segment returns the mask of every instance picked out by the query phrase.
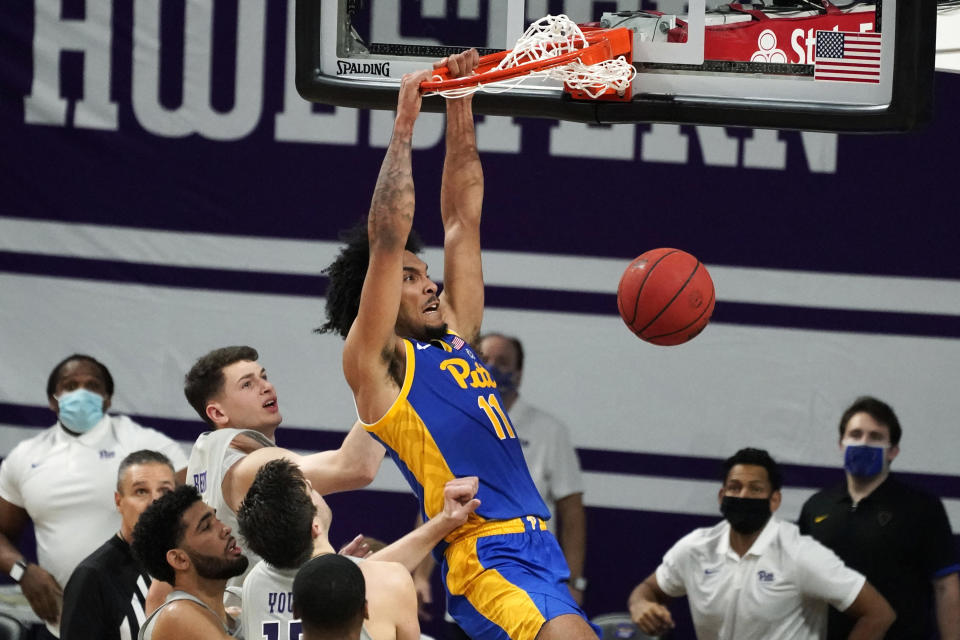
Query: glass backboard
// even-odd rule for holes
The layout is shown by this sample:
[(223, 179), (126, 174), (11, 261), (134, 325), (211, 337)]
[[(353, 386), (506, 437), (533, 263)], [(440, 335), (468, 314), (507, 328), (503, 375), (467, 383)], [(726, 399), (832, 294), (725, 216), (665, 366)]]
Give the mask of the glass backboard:
[[(429, 66), (434, 60), (471, 46), (484, 53), (510, 49), (529, 23), (549, 13), (565, 13), (578, 23), (633, 30), (633, 56), (637, 74), (629, 102), (603, 102), (571, 99), (559, 81), (539, 80), (501, 94), (477, 94), (474, 108), (478, 113), (552, 118), (590, 123), (663, 122), (837, 131), (906, 131), (928, 120), (931, 114), (936, 24), (936, 0), (770, 0), (748, 4), (719, 4), (710, 0), (611, 1), (485, 0), (297, 0), (297, 87), (305, 99), (330, 104), (366, 108), (393, 109), (402, 74)], [(427, 98), (424, 109), (442, 111), (442, 98)]]

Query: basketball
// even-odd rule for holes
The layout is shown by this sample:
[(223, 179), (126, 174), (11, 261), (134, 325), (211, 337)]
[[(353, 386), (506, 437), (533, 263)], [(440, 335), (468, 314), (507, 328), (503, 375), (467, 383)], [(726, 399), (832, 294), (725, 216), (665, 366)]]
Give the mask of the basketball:
[(683, 251), (669, 248), (660, 248), (645, 252), (632, 261), (623, 273), (618, 286), (617, 301), (620, 315), (632, 332), (645, 341), (656, 345), (669, 346), (685, 343), (699, 334), (709, 322), (715, 303), (715, 293), (712, 280), (706, 268), (697, 258)]

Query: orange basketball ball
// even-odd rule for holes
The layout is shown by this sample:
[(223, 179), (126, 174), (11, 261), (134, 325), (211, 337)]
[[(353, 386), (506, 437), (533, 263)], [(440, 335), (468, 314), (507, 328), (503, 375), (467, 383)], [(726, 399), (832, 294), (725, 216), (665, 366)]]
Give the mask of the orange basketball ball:
[(710, 320), (715, 304), (715, 293), (712, 279), (703, 264), (695, 257), (683, 251), (669, 248), (660, 248), (645, 252), (630, 263), (620, 279), (617, 295), (618, 309), (623, 320), (635, 335), (650, 343), (664, 346), (681, 344), (690, 340), (700, 333)]

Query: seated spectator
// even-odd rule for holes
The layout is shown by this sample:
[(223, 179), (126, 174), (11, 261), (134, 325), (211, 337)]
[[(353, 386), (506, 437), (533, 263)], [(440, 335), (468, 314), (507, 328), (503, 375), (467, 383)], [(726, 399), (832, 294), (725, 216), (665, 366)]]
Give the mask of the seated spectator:
[(725, 638), (740, 640), (798, 640), (825, 638), (828, 604), (856, 619), (851, 638), (881, 640), (896, 616), (887, 602), (859, 573), (845, 566), (835, 554), (812, 538), (800, 535), (797, 526), (772, 516), (781, 503), (781, 476), (779, 468), (766, 451), (746, 448), (724, 461), (724, 483), (718, 495), (723, 521), (713, 527), (697, 529), (677, 542), (665, 555), (661, 566), (631, 593), (628, 604), (633, 620), (645, 634), (661, 635), (673, 627), (672, 615), (664, 605), (675, 597), (687, 596), (698, 640)]
[(144, 619), (147, 591), (152, 579), (142, 565), (134, 559), (130, 547), (133, 530), (141, 513), (156, 499), (174, 490), (175, 484), (173, 467), (168, 458), (159, 452), (141, 450), (126, 456), (120, 464), (114, 502), (122, 518), (120, 530), (77, 566), (65, 588), (61, 633), (62, 640), (117, 640), (135, 638)]
[(158, 499), (145, 510), (134, 528), (132, 548), (135, 555), (154, 578), (171, 584), (174, 588), (162, 605), (147, 618), (140, 631), (139, 640), (212, 640), (244, 637), (240, 623), (227, 613), (223, 602), (228, 579), (244, 573), (248, 563), (229, 528), (218, 520), (213, 509), (204, 503), (194, 486), (184, 485)]
[[(67, 583), (75, 567), (120, 527), (121, 518), (109, 497), (113, 494), (120, 461), (131, 452), (146, 449), (162, 452), (172, 461), (182, 482), (187, 461), (179, 445), (159, 432), (140, 426), (127, 417), (107, 414), (114, 391), (114, 381), (107, 367), (89, 355), (74, 354), (58, 363), (49, 375), (46, 391), (49, 405), (58, 418), (55, 425), (18, 444), (0, 466), (0, 569), (17, 582), (36, 615), (46, 622), (50, 634), (58, 638), (62, 601), (62, 586)], [(38, 564), (28, 563), (15, 544), (29, 518), (34, 523)]]

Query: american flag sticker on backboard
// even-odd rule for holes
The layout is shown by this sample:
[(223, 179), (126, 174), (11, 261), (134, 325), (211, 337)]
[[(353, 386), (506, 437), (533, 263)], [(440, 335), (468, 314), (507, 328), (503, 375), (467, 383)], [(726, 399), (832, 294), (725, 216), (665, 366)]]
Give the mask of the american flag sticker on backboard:
[(814, 80), (876, 83), (880, 81), (881, 33), (863, 32), (817, 31), (814, 67)]

